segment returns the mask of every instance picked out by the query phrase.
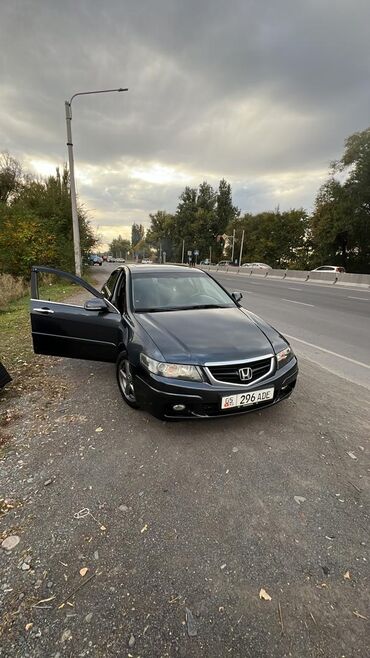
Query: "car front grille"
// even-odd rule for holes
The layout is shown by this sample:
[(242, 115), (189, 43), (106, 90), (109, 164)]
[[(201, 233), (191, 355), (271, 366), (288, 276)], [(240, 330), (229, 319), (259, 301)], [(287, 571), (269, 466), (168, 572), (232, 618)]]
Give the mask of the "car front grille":
[[(207, 369), (212, 378), (220, 382), (242, 385), (246, 386), (259, 380), (268, 374), (273, 369), (273, 357), (267, 357), (265, 358), (247, 362), (234, 363), (230, 364), (226, 363), (221, 365), (209, 365)], [(250, 379), (244, 380), (240, 377), (239, 371), (246, 368), (250, 368), (252, 372), (252, 375)]]

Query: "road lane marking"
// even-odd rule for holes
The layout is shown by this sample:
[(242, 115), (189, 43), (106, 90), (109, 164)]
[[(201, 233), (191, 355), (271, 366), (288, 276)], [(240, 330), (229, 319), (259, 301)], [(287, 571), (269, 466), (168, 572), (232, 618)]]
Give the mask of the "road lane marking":
[(348, 296), (349, 299), (354, 299), (364, 301), (369, 301), (370, 299), (370, 298), (365, 298), (353, 296)]
[(280, 298), (284, 301), (286, 301), (292, 303), (303, 305), (310, 307), (314, 307), (314, 305), (312, 304), (305, 303), (297, 301), (284, 298)]
[(298, 291), (302, 291), (302, 289), (300, 289), (293, 287), (288, 286), (288, 289)]
[(370, 365), (360, 362), (349, 357), (344, 356), (327, 349), (298, 338), (284, 333), (284, 335), (291, 339), (306, 345), (313, 348), (317, 349), (329, 354), (345, 360), (350, 362), (354, 364), (365, 368), (370, 369)]

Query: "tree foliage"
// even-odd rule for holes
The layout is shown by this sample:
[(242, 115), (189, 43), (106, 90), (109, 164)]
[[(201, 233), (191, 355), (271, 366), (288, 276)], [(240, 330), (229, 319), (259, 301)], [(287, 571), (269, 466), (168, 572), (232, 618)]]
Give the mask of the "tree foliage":
[(131, 245), (135, 252), (136, 245), (144, 238), (145, 232), (144, 226), (141, 224), (134, 223), (132, 226), (131, 231)]
[(109, 246), (109, 251), (114, 257), (118, 257), (127, 258), (127, 252), (130, 250), (131, 246), (130, 240), (122, 238), (119, 234), (118, 237), (113, 239)]
[[(345, 140), (345, 148), (342, 158), (332, 164), (331, 176), (320, 189), (316, 198), (315, 209), (311, 219), (311, 231), (313, 252), (312, 261), (314, 265), (326, 262), (341, 265), (352, 271), (363, 272), (370, 272), (370, 128), (360, 132), (355, 133)], [(339, 180), (337, 174), (342, 174)]]
[[(56, 174), (44, 180), (23, 175), (21, 166), (17, 161), (6, 154), (0, 161), (0, 184), (1, 190), (0, 213), (0, 271), (14, 275), (29, 276), (31, 264), (49, 265), (69, 271), (74, 270), (74, 260), (69, 175), (66, 168), (61, 172), (57, 169)], [(96, 238), (83, 208), (79, 207), (78, 212), (82, 255), (87, 254), (96, 243)]]

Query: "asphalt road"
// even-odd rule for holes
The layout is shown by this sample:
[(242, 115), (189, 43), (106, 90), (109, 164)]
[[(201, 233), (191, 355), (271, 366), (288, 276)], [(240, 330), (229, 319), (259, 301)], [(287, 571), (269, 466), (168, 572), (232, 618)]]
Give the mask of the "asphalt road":
[(328, 369), (346, 379), (370, 388), (370, 292), (359, 288), (337, 288), (332, 285), (310, 284), (297, 281), (280, 281), (215, 272), (210, 273), (229, 291), (237, 290), (243, 292), (242, 305), (264, 318), (288, 337), (297, 353)]
[[(274, 408), (236, 418), (178, 423), (164, 423), (124, 405), (114, 379), (114, 365), (39, 357), (33, 387), (18, 394), (1, 393), (0, 402), (11, 420), (7, 424), (8, 446), (0, 465), (2, 499), (1, 536), (18, 535), (20, 542), (10, 553), (0, 550), (0, 655), (22, 657), (113, 657), (254, 658), (343, 658), (368, 655), (369, 527), (369, 392), (363, 387), (341, 378), (302, 356), (298, 385), (292, 397)], [(101, 280), (106, 275), (108, 266), (94, 270)], [(263, 589), (272, 600), (261, 600)]]

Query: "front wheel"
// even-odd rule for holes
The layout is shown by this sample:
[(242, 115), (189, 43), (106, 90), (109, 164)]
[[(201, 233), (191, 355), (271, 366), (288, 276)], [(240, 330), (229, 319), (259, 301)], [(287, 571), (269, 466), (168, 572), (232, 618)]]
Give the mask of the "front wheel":
[(126, 355), (121, 355), (117, 361), (116, 372), (118, 385), (122, 396), (125, 402), (131, 407), (136, 409), (139, 408), (139, 404), (137, 403), (134, 386), (134, 377), (131, 370), (131, 367)]

